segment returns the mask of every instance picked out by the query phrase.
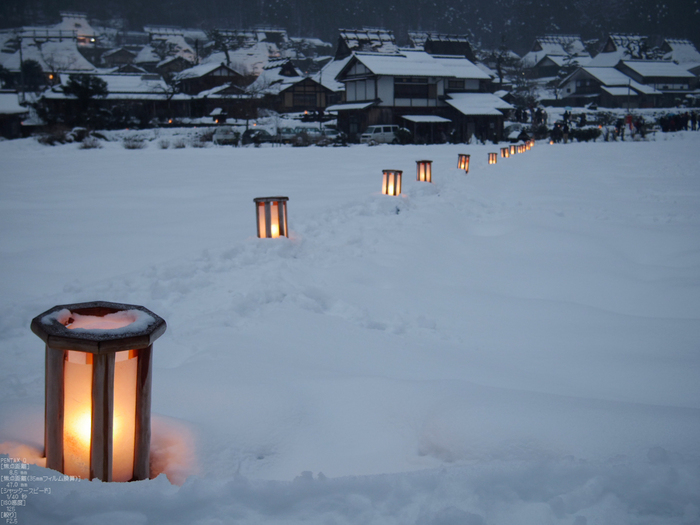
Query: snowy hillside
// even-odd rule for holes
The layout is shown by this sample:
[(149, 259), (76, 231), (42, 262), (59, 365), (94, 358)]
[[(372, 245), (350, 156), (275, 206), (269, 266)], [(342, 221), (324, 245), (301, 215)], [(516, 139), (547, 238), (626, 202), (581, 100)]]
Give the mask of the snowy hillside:
[[(30, 139), (0, 142), (0, 266), (0, 451), (42, 464), (44, 345), (29, 329), (30, 319), (56, 304), (101, 300), (143, 305), (167, 320), (168, 330), (154, 345), (152, 460), (157, 479), (137, 483), (34, 482), (52, 494), (32, 494), (17, 512), (18, 524), (186, 524), (271, 523), (480, 525), (485, 524), (700, 524), (700, 336), (700, 132), (659, 135), (656, 141), (546, 145), (488, 166), (486, 154), (499, 146), (354, 146), (346, 148), (228, 147), (126, 150), (116, 141), (94, 150), (79, 150), (75, 144), (47, 148)], [(253, 197), (287, 195), (291, 239), (256, 239)], [(404, 169), (402, 197), (380, 195), (381, 169)], [(415, 182), (415, 160), (433, 159), (433, 184)], [(457, 153), (471, 153), (472, 166), (468, 175), (456, 169)], [(28, 471), (35, 476), (53, 474), (33, 464)]]

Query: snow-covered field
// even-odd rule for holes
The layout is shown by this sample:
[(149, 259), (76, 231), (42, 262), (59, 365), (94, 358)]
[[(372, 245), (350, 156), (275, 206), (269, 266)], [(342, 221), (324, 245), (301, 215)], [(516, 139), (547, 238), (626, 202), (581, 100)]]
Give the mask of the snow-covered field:
[[(79, 150), (75, 144), (47, 148), (30, 139), (0, 143), (0, 451), (42, 464), (44, 345), (29, 329), (30, 319), (57, 304), (102, 300), (144, 305), (168, 321), (168, 331), (155, 343), (153, 468), (158, 478), (137, 483), (35, 482), (28, 485), (52, 491), (30, 495), (16, 513), (19, 524), (194, 524), (265, 523), (454, 525), (527, 524), (699, 524), (700, 514), (700, 132), (659, 135), (656, 141), (547, 145), (488, 166), (487, 154), (498, 146), (435, 146), (206, 148), (125, 150), (117, 141), (95, 150)], [(288, 195), (291, 239), (256, 239), (253, 197)], [(404, 169), (403, 196), (380, 196), (381, 169)], [(433, 159), (434, 184), (415, 182), (415, 159)], [(473, 156), (468, 176), (455, 168), (458, 152)], [(40, 477), (52, 472), (32, 464), (29, 473)]]

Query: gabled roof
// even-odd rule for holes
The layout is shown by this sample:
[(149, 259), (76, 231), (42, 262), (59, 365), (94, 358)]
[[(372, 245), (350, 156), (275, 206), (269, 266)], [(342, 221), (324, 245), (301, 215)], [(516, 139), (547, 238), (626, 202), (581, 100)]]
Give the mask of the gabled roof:
[(109, 57), (113, 55), (120, 54), (127, 54), (133, 57), (134, 57), (138, 54), (130, 50), (123, 47), (119, 47), (107, 51), (102, 54), (102, 58)]
[(405, 50), (399, 54), (361, 53), (355, 53), (352, 58), (339, 73), (336, 79), (342, 78), (355, 62), (360, 62), (374, 75), (392, 76), (425, 77), (458, 78), (488, 80), (490, 76), (464, 57), (456, 56), (436, 56), (420, 51)]
[[(162, 99), (172, 95), (172, 91), (159, 75), (149, 74), (145, 75), (131, 74), (101, 74), (93, 76), (101, 79), (106, 82), (108, 93), (105, 99)], [(43, 97), (50, 99), (64, 99), (73, 97), (64, 94), (62, 88), (68, 83), (70, 74), (60, 74), (61, 83), (44, 92)]]
[(210, 63), (201, 64), (184, 70), (178, 73), (173, 77), (173, 81), (181, 81), (187, 79), (191, 79), (200, 78), (210, 74), (215, 71), (222, 68), (228, 72), (233, 76), (241, 76), (238, 72), (223, 63), (208, 62)]
[(322, 68), (320, 72), (311, 77), (320, 84), (334, 92), (340, 92), (345, 90), (345, 84), (336, 80), (337, 77), (340, 72), (352, 58), (352, 55), (340, 60), (332, 60)]
[[(31, 39), (22, 39), (22, 60), (34, 60), (38, 62), (44, 72), (53, 71), (87, 72), (96, 71), (95, 66), (88, 61), (79, 51), (76, 41), (72, 39), (54, 40), (49, 40), (39, 45)], [(2, 54), (3, 66), (12, 71), (19, 71), (20, 65), (20, 50), (12, 54)]]
[(657, 78), (659, 77), (678, 78), (696, 78), (693, 74), (673, 62), (665, 61), (632, 60), (628, 61), (624, 61), (621, 63), (643, 77)]
[(465, 115), (502, 116), (504, 112), (515, 107), (504, 101), (495, 95), (487, 93), (453, 93), (444, 101), (461, 113)]
[(248, 92), (259, 94), (275, 95), (297, 83), (305, 79), (293, 65), (290, 59), (281, 59), (271, 61), (263, 68), (263, 72), (258, 77), (247, 89)]
[(584, 59), (590, 59), (590, 55), (587, 51), (580, 37), (575, 35), (549, 35), (541, 37), (537, 37), (530, 52), (523, 56), (522, 61), (523, 67), (529, 68), (534, 67), (542, 61), (546, 57), (565, 57), (573, 55), (579, 58), (579, 63)]
[(680, 65), (687, 64), (700, 64), (700, 53), (695, 46), (690, 40), (682, 39), (673, 39), (667, 38), (662, 45), (662, 50), (666, 51), (665, 59), (670, 60)]
[(339, 51), (343, 45), (345, 53), (356, 52), (396, 53), (398, 50), (393, 32), (385, 29), (372, 29), (365, 28), (361, 29), (339, 29)]
[(630, 77), (617, 69), (612, 67), (581, 67), (561, 82), (562, 85), (568, 82), (573, 78), (579, 76), (583, 71), (599, 82), (603, 88), (622, 88), (626, 90), (630, 88), (636, 92), (649, 95), (660, 94), (653, 86), (648, 86), (640, 83), (634, 80)]
[(30, 112), (29, 108), (19, 105), (18, 93), (0, 93), (0, 115), (21, 115)]

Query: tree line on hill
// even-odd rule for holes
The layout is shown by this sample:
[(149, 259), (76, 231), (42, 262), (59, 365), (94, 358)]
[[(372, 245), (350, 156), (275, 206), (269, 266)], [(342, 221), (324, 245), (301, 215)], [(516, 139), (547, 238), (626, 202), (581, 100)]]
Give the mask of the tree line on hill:
[(159, 24), (185, 27), (242, 29), (258, 25), (282, 27), (295, 36), (314, 36), (333, 43), (337, 37), (337, 29), (344, 27), (381, 27), (393, 30), (398, 39), (405, 38), (410, 29), (469, 35), (476, 46), (495, 47), (505, 41), (510, 48), (522, 53), (527, 50), (536, 36), (554, 33), (575, 33), (587, 38), (601, 38), (608, 32), (631, 33), (651, 35), (672, 35), (676, 38), (687, 38), (700, 45), (700, 0), (442, 0), (416, 0), (408, 4), (391, 0), (354, 0), (350, 2), (330, 2), (326, 0), (155, 0), (109, 0), (98, 2), (91, 0), (3, 0), (0, 4), (0, 28), (56, 22), (60, 11), (73, 10), (84, 12), (92, 18), (113, 24), (117, 19), (124, 30), (139, 30), (144, 24)]

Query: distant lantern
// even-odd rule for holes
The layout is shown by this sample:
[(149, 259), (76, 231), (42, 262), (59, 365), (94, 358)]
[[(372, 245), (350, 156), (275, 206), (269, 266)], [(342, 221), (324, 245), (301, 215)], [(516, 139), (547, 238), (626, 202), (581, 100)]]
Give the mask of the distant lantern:
[(488, 163), (491, 164), (496, 164), (497, 162), (497, 153), (489, 153), (488, 156)]
[(549, 144), (552, 145), (554, 144), (554, 140), (552, 139), (550, 139)]
[(509, 149), (508, 147), (504, 147), (500, 149), (501, 153), (501, 158), (509, 158)]
[(417, 165), (417, 181), (426, 182), (432, 182), (432, 160), (420, 160), (416, 161)]
[(515, 155), (517, 153), (516, 146), (517, 145), (510, 145), (510, 155)]
[(254, 199), (256, 210), (258, 238), (277, 238), (283, 236), (288, 238), (287, 207), (288, 197), (262, 197)]
[(399, 195), (401, 192), (402, 174), (402, 170), (393, 170), (387, 169), (383, 171), (382, 194), (390, 195), (395, 196)]
[(458, 169), (463, 169), (467, 174), (469, 170), (470, 156), (469, 154), (458, 154)]
[(56, 306), (33, 319), (30, 329), (46, 343), (45, 388), (45, 447), (46, 467), (70, 476), (107, 481), (145, 480), (149, 478), (151, 417), (152, 344), (167, 328), (163, 319), (141, 306), (104, 302), (91, 302)]

